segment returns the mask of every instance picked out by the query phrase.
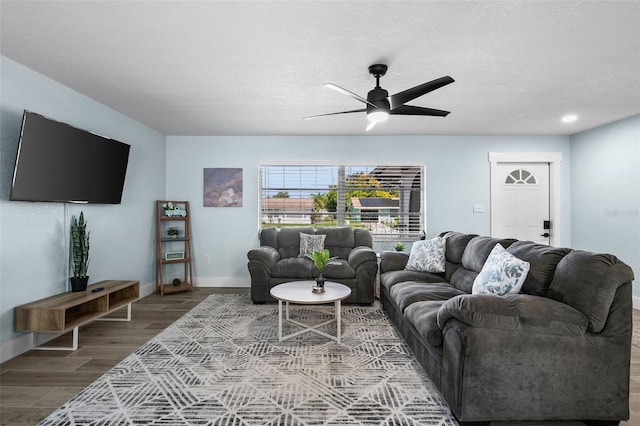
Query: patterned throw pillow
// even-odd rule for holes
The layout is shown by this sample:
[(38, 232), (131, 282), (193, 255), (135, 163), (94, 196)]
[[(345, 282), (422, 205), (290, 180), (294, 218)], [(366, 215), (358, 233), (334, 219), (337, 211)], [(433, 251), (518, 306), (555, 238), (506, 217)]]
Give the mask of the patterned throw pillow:
[(527, 276), (530, 267), (530, 263), (517, 258), (505, 250), (502, 245), (496, 244), (485, 262), (481, 271), (475, 279), (472, 288), (472, 294), (486, 294), (503, 295), (509, 293), (519, 293)]
[(300, 248), (298, 257), (305, 257), (312, 254), (317, 251), (320, 251), (324, 249), (324, 242), (327, 235), (312, 235), (308, 234), (300, 233)]
[(446, 239), (441, 237), (437, 237), (430, 240), (422, 240), (415, 242), (412, 246), (408, 261), (405, 270), (424, 272), (440, 273), (445, 272), (445, 255)]

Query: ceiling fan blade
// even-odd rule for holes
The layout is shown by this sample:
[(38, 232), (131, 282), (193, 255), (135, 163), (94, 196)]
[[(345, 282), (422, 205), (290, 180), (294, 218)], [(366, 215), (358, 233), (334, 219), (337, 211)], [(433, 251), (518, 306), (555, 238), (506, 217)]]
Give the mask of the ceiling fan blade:
[(335, 90), (342, 94), (349, 96), (357, 100), (366, 104), (368, 104), (374, 107), (378, 107), (376, 105), (370, 102), (366, 99), (348, 90), (334, 84), (330, 83), (325, 83), (324, 86), (331, 89)]
[(414, 87), (388, 97), (392, 110), (414, 99), (453, 82), (455, 80), (448, 75)]
[(437, 116), (444, 117), (446, 116), (451, 112), (447, 111), (422, 107), (407, 105), (403, 105), (389, 111), (389, 114), (402, 115), (410, 115), (433, 116)]
[(335, 115), (352, 113), (365, 112), (366, 112), (366, 109), (357, 109), (359, 110), (354, 110), (346, 111), (331, 113), (317, 115), (305, 117), (303, 119), (307, 120), (309, 119), (313, 119), (321, 117)]

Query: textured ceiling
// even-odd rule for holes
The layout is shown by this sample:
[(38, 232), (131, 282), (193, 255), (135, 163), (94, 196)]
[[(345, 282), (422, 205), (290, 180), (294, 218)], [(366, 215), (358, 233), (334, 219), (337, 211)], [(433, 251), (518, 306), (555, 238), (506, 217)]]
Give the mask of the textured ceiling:
[[(640, 113), (640, 1), (294, 1), (1, 1), (0, 53), (168, 135), (307, 135), (406, 134), (571, 134)], [(447, 74), (457, 81), (415, 100), (410, 104), (452, 111), (447, 118), (394, 116), (365, 134), (365, 113), (301, 120), (305, 116), (361, 108), (363, 104), (322, 86), (329, 81), (364, 96), (375, 84), (366, 67), (380, 61), (390, 67), (380, 84), (392, 94)], [(569, 125), (559, 122), (562, 114), (577, 113), (580, 119)]]

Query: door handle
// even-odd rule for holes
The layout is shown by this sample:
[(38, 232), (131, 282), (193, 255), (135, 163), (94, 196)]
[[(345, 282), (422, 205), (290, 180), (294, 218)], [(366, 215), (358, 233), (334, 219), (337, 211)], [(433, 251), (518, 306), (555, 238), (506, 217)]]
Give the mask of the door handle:
[(547, 232), (544, 233), (540, 235), (546, 238), (550, 237), (550, 234)]

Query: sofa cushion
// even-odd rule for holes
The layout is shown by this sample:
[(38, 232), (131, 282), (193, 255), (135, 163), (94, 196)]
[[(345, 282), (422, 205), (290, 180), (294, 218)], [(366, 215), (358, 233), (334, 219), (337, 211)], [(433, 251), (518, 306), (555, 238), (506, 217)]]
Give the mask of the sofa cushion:
[(582, 336), (586, 332), (588, 325), (588, 320), (581, 312), (563, 303), (543, 297), (520, 294), (508, 294), (503, 297), (514, 304), (521, 320), (521, 324), (524, 331), (534, 332), (540, 334), (567, 336)]
[(500, 243), (504, 249), (517, 240), (511, 239), (502, 239), (478, 236), (471, 239), (467, 245), (464, 251), (461, 262), (464, 267), (465, 268), (479, 273), (482, 269), (487, 258), (496, 244)]
[(473, 294), (493, 294), (501, 296), (507, 293), (519, 293), (526, 278), (529, 270), (529, 263), (517, 258), (503, 248), (500, 244), (496, 244), (486, 261), (481, 271), (474, 280), (472, 291)]
[(313, 235), (301, 233), (299, 235), (300, 240), (299, 244), (299, 252), (298, 257), (305, 257), (311, 255), (315, 252), (322, 251), (324, 248), (324, 242), (326, 238), (326, 235)]
[(476, 234), (466, 234), (455, 232), (448, 232), (445, 234), (446, 244), (446, 260), (453, 263), (460, 264), (462, 263), (462, 257), (465, 249), (467, 245), (471, 239), (477, 236)]
[(402, 313), (406, 307), (414, 303), (420, 301), (446, 300), (463, 293), (446, 282), (434, 283), (429, 283), (409, 281), (410, 282), (402, 282), (395, 285), (390, 289), (390, 294)]
[(333, 259), (326, 265), (323, 271), (323, 277), (327, 279), (348, 279), (355, 278), (356, 272), (352, 267), (346, 260), (342, 259)]
[(334, 228), (318, 228), (315, 235), (327, 235), (324, 243), (325, 247), (329, 250), (332, 257), (338, 257), (341, 259), (347, 259), (351, 251), (355, 246), (355, 241), (354, 230), (349, 227), (338, 227)]
[(493, 295), (466, 295), (455, 297), (445, 302), (440, 309), (437, 316), (438, 327), (442, 330), (449, 319), (454, 318), (471, 327), (486, 328), (502, 330), (515, 330), (539, 334), (566, 336), (572, 337), (583, 336), (587, 329), (588, 323), (586, 317), (579, 311), (565, 304), (542, 297), (518, 294), (508, 294), (501, 297)]
[(310, 279), (318, 276), (318, 272), (312, 261), (309, 258), (295, 257), (291, 257), (279, 260), (271, 269), (270, 274), (272, 277), (281, 278), (287, 278)]
[(261, 246), (268, 246), (273, 248), (277, 250), (278, 246), (277, 240), (279, 228), (271, 227), (265, 228), (260, 230), (259, 237)]
[(392, 271), (404, 270), (408, 261), (408, 256), (405, 252), (388, 251), (384, 251), (379, 254), (380, 262), (379, 269), (381, 274)]
[(277, 248), (282, 258), (298, 257), (299, 253), (300, 233), (311, 234), (315, 234), (314, 229), (310, 227), (302, 228), (295, 227), (297, 228), (283, 228), (278, 231), (277, 236)]
[(373, 247), (373, 238), (371, 232), (367, 229), (353, 228), (354, 238), (354, 247), (363, 246), (371, 248)]
[(589, 329), (595, 333), (599, 333), (604, 328), (614, 296), (619, 285), (633, 280), (633, 273), (630, 267), (618, 260), (615, 256), (608, 254), (596, 254), (584, 251), (576, 250), (566, 255), (558, 264), (551, 284), (545, 295), (546, 297), (560, 301), (577, 309), (583, 313), (589, 321)]
[(424, 301), (416, 302), (405, 308), (404, 315), (405, 319), (423, 336), (430, 345), (437, 346), (441, 346), (443, 342), (442, 335), (442, 330), (438, 327), (437, 320), (437, 315), (440, 308), (446, 300), (440, 300), (436, 301)]
[(430, 240), (421, 240), (413, 243), (407, 264), (404, 269), (415, 271), (424, 272), (445, 273), (445, 248), (446, 240), (441, 237), (436, 237)]
[(456, 271), (463, 266), (459, 263), (455, 263), (447, 261), (445, 263), (445, 281), (451, 282), (451, 278)]
[(521, 289), (521, 293), (540, 296), (544, 295), (550, 284), (557, 265), (563, 257), (570, 252), (570, 249), (562, 248), (557, 248), (528, 241), (517, 241), (507, 248), (507, 251), (520, 259), (529, 262), (530, 268), (525, 281)]
[(442, 274), (436, 274), (432, 273), (402, 270), (384, 272), (380, 277), (380, 284), (388, 291), (397, 283), (409, 281), (416, 281), (428, 283), (436, 283), (445, 281)]
[(460, 267), (452, 274), (449, 282), (455, 287), (465, 293), (472, 293), (472, 289), (474, 281), (478, 274), (478, 272), (472, 271), (467, 269), (463, 267)]

